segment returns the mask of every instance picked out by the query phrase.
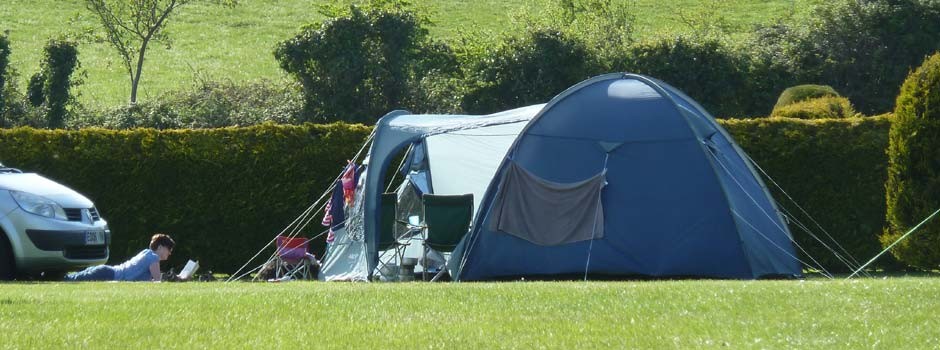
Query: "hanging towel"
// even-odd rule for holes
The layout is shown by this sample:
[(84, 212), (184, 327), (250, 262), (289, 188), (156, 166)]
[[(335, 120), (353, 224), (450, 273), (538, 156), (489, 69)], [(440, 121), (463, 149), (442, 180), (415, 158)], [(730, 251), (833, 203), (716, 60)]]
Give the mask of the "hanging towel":
[(588, 179), (574, 183), (557, 183), (540, 178), (511, 161), (501, 180), (500, 188), (494, 203), (493, 216), (490, 222), (490, 230), (504, 232), (543, 246), (557, 245), (603, 237), (604, 227), (603, 207), (601, 197), (602, 189), (605, 185), (606, 170)]
[(344, 193), (345, 205), (352, 205), (354, 199), (358, 176), (357, 171), (357, 167), (355, 163), (350, 161), (345, 169), (341, 178), (341, 186)]
[(344, 227), (345, 216), (344, 203), (344, 190), (341, 181), (336, 181), (330, 199), (326, 205), (324, 218), (321, 223), (325, 226), (329, 226), (329, 232), (327, 236), (326, 243), (332, 243), (335, 239), (335, 235), (334, 231), (343, 227)]

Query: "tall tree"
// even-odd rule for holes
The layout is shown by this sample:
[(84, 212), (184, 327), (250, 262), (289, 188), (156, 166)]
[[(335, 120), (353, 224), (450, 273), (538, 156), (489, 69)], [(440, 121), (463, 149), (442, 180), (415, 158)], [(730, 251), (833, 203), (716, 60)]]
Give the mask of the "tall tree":
[[(145, 55), (150, 44), (160, 42), (169, 43), (169, 38), (162, 30), (171, 16), (181, 7), (198, 0), (85, 0), (86, 8), (94, 14), (98, 19), (109, 43), (117, 50), (129, 75), (131, 87), (130, 104), (136, 104), (138, 88), (144, 64)], [(213, 0), (213, 2), (225, 5), (234, 5), (237, 0)]]

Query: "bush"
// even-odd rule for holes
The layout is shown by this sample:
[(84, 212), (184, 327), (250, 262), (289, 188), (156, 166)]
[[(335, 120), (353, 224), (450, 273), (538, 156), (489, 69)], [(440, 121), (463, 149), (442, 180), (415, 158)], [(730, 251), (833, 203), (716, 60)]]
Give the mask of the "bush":
[[(878, 238), (885, 224), (881, 214), (885, 209), (884, 203), (887, 157), (888, 131), (891, 126), (891, 117), (876, 117), (817, 120), (774, 119), (722, 120), (722, 124), (749, 155), (807, 211), (845, 248), (862, 264), (881, 250)], [(831, 272), (845, 272), (849, 269), (823, 246), (791, 221), (790, 228), (797, 243)], [(766, 182), (778, 204), (792, 213), (830, 246), (835, 246), (808, 218), (799, 214), (799, 209), (769, 181)], [(877, 267), (893, 269), (898, 268), (896, 260), (882, 258), (876, 263)], [(801, 251), (800, 260), (807, 262), (812, 261)]]
[(837, 97), (841, 96), (831, 86), (821, 85), (806, 84), (791, 87), (786, 89), (782, 92), (775, 105), (774, 109), (806, 100), (824, 97)]
[[(203, 268), (217, 272), (233, 272), (314, 201), (339, 172), (371, 131), (367, 126), (341, 124), (319, 125), (306, 124), (301, 126), (260, 126), (203, 130), (170, 130), (138, 129), (123, 131), (88, 129), (75, 131), (20, 128), (0, 130), (0, 151), (5, 165), (43, 174), (84, 194), (93, 200), (112, 230), (111, 263), (118, 263), (134, 255), (148, 243), (151, 234), (158, 231), (171, 234), (178, 243), (170, 262), (171, 266), (181, 266), (188, 258), (200, 261)], [(315, 219), (302, 234), (311, 238), (323, 230)], [(323, 250), (323, 238), (313, 241), (313, 248), (319, 257)]]
[(494, 49), (488, 51), (465, 68), (472, 84), (462, 102), (462, 109), (470, 113), (486, 114), (533, 104), (544, 103), (571, 86), (594, 75), (597, 71), (594, 58), (584, 42), (553, 29), (536, 29), (522, 36), (513, 36), (508, 38)]
[(799, 119), (833, 119), (853, 117), (856, 113), (849, 100), (843, 97), (827, 96), (828, 97), (813, 98), (775, 108), (770, 117), (798, 118)]
[(720, 41), (712, 39), (695, 39), (683, 37), (677, 37), (648, 43), (639, 44), (629, 48), (624, 63), (624, 70), (651, 76), (661, 80), (681, 90), (700, 103), (712, 114), (720, 117), (743, 116), (749, 108), (750, 93), (747, 88), (746, 61), (724, 46)]
[[(886, 246), (892, 243), (940, 206), (940, 141), (937, 137), (940, 133), (940, 52), (929, 58), (905, 80), (897, 99), (896, 120), (890, 131), (889, 160), (887, 186), (887, 227), (881, 241)], [(893, 253), (898, 259), (913, 266), (926, 269), (935, 269), (940, 263), (940, 220), (934, 219), (895, 247)]]
[(30, 79), (28, 96), (30, 101), (34, 106), (38, 106), (37, 102), (41, 101), (46, 111), (47, 124), (49, 128), (63, 128), (68, 114), (67, 106), (72, 102), (70, 90), (74, 82), (71, 77), (75, 69), (79, 66), (77, 44), (66, 40), (53, 39), (48, 42), (44, 48), (41, 72), (36, 74)]
[(274, 54), (281, 67), (302, 85), (304, 93), (303, 121), (323, 121), (338, 120), (371, 123), (389, 111), (408, 107), (406, 102), (413, 100), (415, 83), (433, 71), (456, 71), (458, 67), (447, 67), (447, 63), (457, 61), (447, 58), (450, 51), (446, 46), (429, 40), (421, 18), (416, 12), (400, 6), (390, 8), (352, 5), (346, 13), (327, 15), (333, 17), (325, 22), (308, 26), (294, 37), (278, 44)]
[(42, 106), (45, 101), (44, 88), (46, 78), (42, 72), (38, 72), (31, 76), (28, 82), (27, 89), (27, 100), (31, 106), (36, 107)]
[(750, 45), (756, 60), (777, 62), (785, 67), (795, 80), (820, 82), (831, 86), (856, 103), (859, 110), (867, 114), (876, 114), (891, 110), (900, 85), (913, 67), (921, 62), (923, 57), (940, 49), (940, 42), (936, 39), (940, 34), (940, 2), (928, 0), (840, 0), (825, 3), (815, 9), (812, 15), (799, 22), (791, 24), (777, 23), (758, 30), (755, 42)]
[(87, 127), (105, 127), (115, 129), (124, 129), (142, 127), (165, 129), (189, 128), (193, 129), (238, 126), (247, 126), (265, 123), (297, 124), (303, 99), (298, 88), (292, 84), (281, 85), (265, 80), (243, 83), (235, 83), (227, 81), (198, 80), (190, 87), (166, 93), (150, 101), (130, 106), (123, 106), (97, 113), (89, 111), (79, 113), (69, 121), (69, 128), (75, 129)]

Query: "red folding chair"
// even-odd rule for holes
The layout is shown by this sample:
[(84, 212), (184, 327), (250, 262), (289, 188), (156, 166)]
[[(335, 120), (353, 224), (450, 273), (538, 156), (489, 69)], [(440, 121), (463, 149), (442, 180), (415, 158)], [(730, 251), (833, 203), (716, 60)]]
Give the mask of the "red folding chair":
[(316, 259), (313, 255), (308, 253), (309, 241), (303, 237), (294, 237), (278, 236), (276, 239), (276, 262), (275, 279), (296, 279), (300, 278), (305, 279), (309, 279), (313, 278), (313, 266)]

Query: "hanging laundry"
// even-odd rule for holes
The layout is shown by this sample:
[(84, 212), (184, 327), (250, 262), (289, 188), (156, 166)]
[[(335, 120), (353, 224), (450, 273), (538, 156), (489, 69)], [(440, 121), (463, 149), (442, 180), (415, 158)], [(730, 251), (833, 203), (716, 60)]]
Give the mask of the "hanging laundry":
[(341, 179), (345, 202), (346, 205), (351, 205), (354, 199), (356, 185), (357, 175), (357, 165), (353, 162), (351, 160), (344, 170)]
[(340, 228), (344, 227), (345, 218), (344, 201), (344, 189), (341, 181), (336, 181), (330, 198), (326, 205), (324, 217), (320, 224), (330, 227), (326, 242), (331, 244), (335, 239), (335, 235), (334, 231)]

